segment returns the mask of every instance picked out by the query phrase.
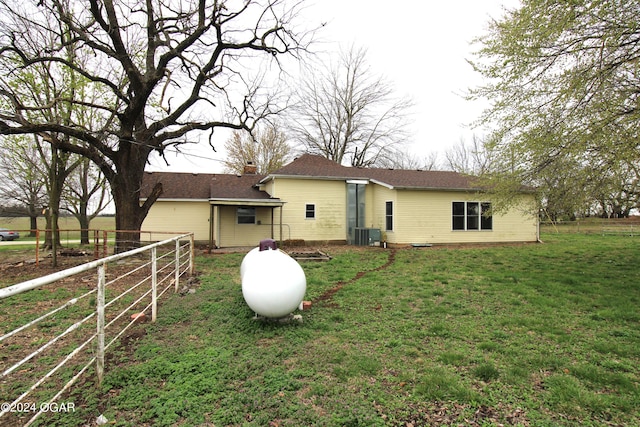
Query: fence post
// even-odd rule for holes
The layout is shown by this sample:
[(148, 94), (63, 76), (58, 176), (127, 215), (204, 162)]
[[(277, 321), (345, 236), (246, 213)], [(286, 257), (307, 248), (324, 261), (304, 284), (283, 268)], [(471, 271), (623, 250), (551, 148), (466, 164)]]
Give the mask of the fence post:
[(94, 259), (96, 259), (96, 261), (99, 257), (99, 234), (98, 230), (93, 230), (94, 253)]
[(190, 235), (190, 249), (189, 270), (189, 274), (193, 276), (195, 268), (194, 265), (195, 265), (194, 261), (195, 253), (194, 249), (195, 249), (194, 235), (192, 232)]
[(96, 370), (98, 377), (98, 384), (101, 384), (103, 379), (104, 373), (105, 339), (105, 288), (106, 284), (105, 265), (101, 263), (98, 267), (97, 299), (96, 303), (97, 309), (97, 345)]
[(155, 322), (157, 317), (157, 250), (154, 246), (151, 250), (151, 266), (152, 272), (151, 271), (152, 278), (151, 276), (152, 282), (152, 322)]
[(36, 229), (36, 245), (35, 249), (36, 259), (36, 266), (39, 266), (39, 255), (40, 237), (40, 230), (38, 229)]
[(175, 246), (175, 272), (174, 283), (175, 281), (174, 290), (176, 292), (178, 292), (179, 285), (180, 269), (180, 241), (176, 239)]

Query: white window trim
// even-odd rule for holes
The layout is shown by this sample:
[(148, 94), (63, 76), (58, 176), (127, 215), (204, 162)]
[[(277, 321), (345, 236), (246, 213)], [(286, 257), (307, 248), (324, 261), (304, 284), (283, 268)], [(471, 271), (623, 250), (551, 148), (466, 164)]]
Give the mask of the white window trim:
[[(385, 227), (385, 231), (388, 232), (394, 232), (395, 228), (395, 202), (392, 200), (386, 200), (385, 203), (384, 221)], [(391, 229), (387, 229), (387, 213), (386, 211), (387, 203), (391, 203), (392, 210), (391, 217), (391, 224), (392, 228)]]
[[(305, 205), (304, 216), (305, 220), (315, 220), (317, 216), (317, 205), (314, 203), (305, 203)], [(313, 212), (314, 216), (312, 217), (307, 217), (307, 206), (309, 206), (309, 205), (313, 206)]]

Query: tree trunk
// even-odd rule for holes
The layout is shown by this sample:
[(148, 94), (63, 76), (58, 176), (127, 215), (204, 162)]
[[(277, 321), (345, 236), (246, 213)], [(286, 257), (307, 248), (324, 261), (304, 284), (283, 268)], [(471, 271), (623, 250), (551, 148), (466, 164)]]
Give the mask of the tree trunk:
[(36, 235), (36, 231), (38, 226), (37, 224), (38, 212), (35, 212), (35, 209), (29, 208), (30, 228), (29, 237), (35, 237)]
[[(47, 250), (52, 250), (54, 246), (54, 241), (53, 237), (54, 233), (53, 219), (53, 215), (51, 213), (51, 209), (47, 209), (45, 216), (46, 220), (45, 227), (45, 240), (40, 249)], [(61, 246), (59, 229), (56, 221), (55, 234), (56, 237), (55, 242), (55, 247), (60, 247)], [(57, 215), (56, 218), (57, 222)]]
[(89, 232), (90, 222), (85, 210), (85, 212), (81, 214), (77, 218), (80, 225), (81, 231), (81, 245), (88, 245), (89, 243)]
[[(120, 253), (140, 246), (140, 232), (142, 224), (151, 206), (155, 202), (162, 192), (162, 185), (158, 182), (149, 195), (141, 194), (141, 190), (144, 168), (125, 163), (131, 160), (132, 156), (123, 156), (118, 158), (122, 163), (118, 164), (118, 171), (127, 171), (127, 173), (119, 173), (112, 175), (110, 181), (116, 212), (115, 220), (116, 224), (116, 241), (115, 252)], [(139, 203), (141, 196), (146, 198), (144, 204)]]
[(81, 245), (89, 245), (89, 231), (90, 221), (88, 215), (88, 201), (84, 199), (81, 199), (75, 216), (79, 223), (80, 227)]

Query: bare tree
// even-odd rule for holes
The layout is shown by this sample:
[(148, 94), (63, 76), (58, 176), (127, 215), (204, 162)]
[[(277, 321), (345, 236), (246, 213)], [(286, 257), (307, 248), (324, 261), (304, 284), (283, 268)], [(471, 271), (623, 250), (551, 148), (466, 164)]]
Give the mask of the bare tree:
[(474, 134), (470, 143), (468, 145), (464, 139), (460, 139), (459, 143), (449, 149), (445, 152), (446, 164), (448, 169), (457, 172), (472, 175), (480, 176), (490, 171), (495, 157), (491, 148), (483, 139), (478, 137)]
[(231, 137), (226, 141), (225, 146), (227, 154), (227, 160), (224, 162), (226, 171), (233, 173), (243, 173), (245, 166), (250, 162), (255, 165), (257, 174), (268, 174), (280, 168), (286, 164), (290, 158), (291, 154), (291, 148), (288, 144), (286, 134), (275, 124), (270, 124), (265, 127), (260, 127), (255, 133), (255, 138), (246, 132), (234, 131)]
[(439, 166), (439, 161), (437, 152), (433, 152), (426, 156), (421, 158), (411, 154), (407, 151), (400, 150), (396, 150), (395, 154), (392, 157), (391, 155), (379, 161), (376, 166), (384, 168), (394, 169), (415, 170), (422, 170), (426, 171), (437, 170)]
[(394, 158), (394, 148), (403, 143), (407, 136), (407, 116), (412, 103), (409, 99), (398, 99), (394, 97), (393, 88), (384, 78), (375, 75), (366, 61), (366, 50), (353, 48), (341, 54), (337, 64), (330, 63), (320, 72), (312, 71), (305, 77), (299, 92), (297, 105), (294, 109), (294, 130), (299, 138), (304, 151), (320, 155), (340, 163), (347, 163), (353, 166), (369, 166), (377, 164), (387, 157)]
[[(301, 1), (290, 6), (285, 0), (207, 1), (150, 0), (142, 3), (123, 0), (60, 0), (15, 2), (8, 0), (0, 0), (0, 72), (6, 77), (0, 80), (0, 134), (47, 134), (60, 149), (89, 158), (99, 167), (110, 184), (116, 209), (116, 228), (133, 232), (117, 234), (117, 251), (126, 247), (121, 243), (128, 239), (139, 242), (141, 225), (151, 206), (163, 192), (160, 183), (148, 194), (139, 194), (145, 166), (152, 150), (162, 155), (168, 147), (197, 142), (208, 134), (210, 144), (213, 131), (218, 128), (252, 130), (258, 120), (279, 111), (274, 99), (261, 89), (263, 82), (259, 73), (249, 72), (260, 65), (258, 56), (277, 61), (282, 54), (294, 54), (305, 49), (308, 32), (300, 32), (294, 25)], [(38, 114), (43, 107), (31, 90), (19, 90), (33, 67), (44, 67), (50, 71), (39, 84), (58, 94), (49, 102), (83, 108), (66, 108), (71, 112), (65, 121), (52, 120)], [(84, 123), (78, 116), (88, 109), (95, 113), (93, 123)], [(73, 90), (77, 81), (68, 76), (83, 80), (82, 90)]]

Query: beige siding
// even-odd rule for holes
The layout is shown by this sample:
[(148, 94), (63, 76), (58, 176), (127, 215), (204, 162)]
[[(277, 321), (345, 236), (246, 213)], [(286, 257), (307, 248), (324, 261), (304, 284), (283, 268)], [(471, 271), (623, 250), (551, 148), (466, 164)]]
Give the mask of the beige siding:
[[(450, 243), (535, 241), (537, 237), (537, 217), (532, 213), (526, 213), (523, 205), (512, 209), (505, 214), (493, 215), (493, 230), (473, 231), (452, 231), (452, 201), (491, 201), (478, 195), (460, 192), (442, 191), (395, 190), (371, 182), (366, 188), (366, 226), (380, 229), (386, 242), (398, 244), (425, 243), (441, 244)], [(284, 178), (274, 178), (264, 187), (267, 192), (285, 202), (282, 209), (283, 239), (301, 239), (307, 241), (344, 241), (346, 237), (346, 184), (344, 180), (319, 180)], [(221, 206), (216, 209), (214, 228), (216, 244), (223, 247), (236, 246), (253, 246), (266, 237), (280, 239), (280, 208), (256, 208), (257, 224), (237, 224), (236, 206)], [(160, 201), (153, 205), (142, 227), (142, 231), (194, 232), (196, 240), (208, 241), (210, 206), (208, 201)], [(385, 230), (385, 204), (392, 200), (394, 209), (393, 230)], [(315, 219), (306, 219), (305, 213), (305, 204), (315, 204)], [(523, 197), (529, 204), (529, 212), (533, 212), (533, 197)], [(158, 241), (162, 236), (151, 236)]]
[[(142, 225), (142, 231), (183, 232), (193, 232), (196, 240), (208, 241), (209, 237), (209, 201), (165, 201), (160, 200), (155, 202), (152, 206)], [(160, 240), (162, 237), (151, 237), (155, 240)]]
[[(279, 198), (286, 202), (283, 209), (284, 239), (302, 239), (306, 241), (346, 240), (346, 185), (344, 181), (276, 178), (271, 186), (271, 196)], [(305, 204), (315, 204), (316, 219), (305, 219)]]
[[(271, 216), (272, 208), (256, 207), (256, 224), (237, 224), (237, 207), (231, 206), (221, 206), (217, 211), (219, 215), (216, 234), (216, 245), (222, 247), (245, 246), (257, 246), (261, 240), (271, 238), (272, 227)], [(273, 219), (277, 225), (279, 221), (278, 209), (275, 209), (275, 218)], [(279, 233), (279, 228), (276, 224), (274, 238), (278, 239)]]
[[(396, 235), (397, 219), (395, 213), (397, 210), (397, 191), (380, 185), (370, 184), (372, 196), (368, 201), (368, 202), (372, 211), (371, 219), (367, 218), (367, 223), (371, 223), (371, 228), (377, 228), (381, 230), (383, 240), (392, 243), (397, 243)], [(393, 222), (393, 230), (386, 230), (386, 204), (387, 200), (393, 202), (394, 215)]]
[(389, 234), (389, 243), (435, 243), (502, 242), (533, 241), (537, 240), (537, 218), (533, 212), (533, 199), (528, 197), (528, 212), (526, 214), (525, 197), (521, 206), (514, 207), (504, 214), (497, 214), (493, 216), (493, 229), (477, 231), (452, 231), (452, 201), (471, 201), (486, 202), (490, 200), (477, 195), (458, 192), (422, 191), (397, 190), (397, 201), (395, 205), (394, 232)]

